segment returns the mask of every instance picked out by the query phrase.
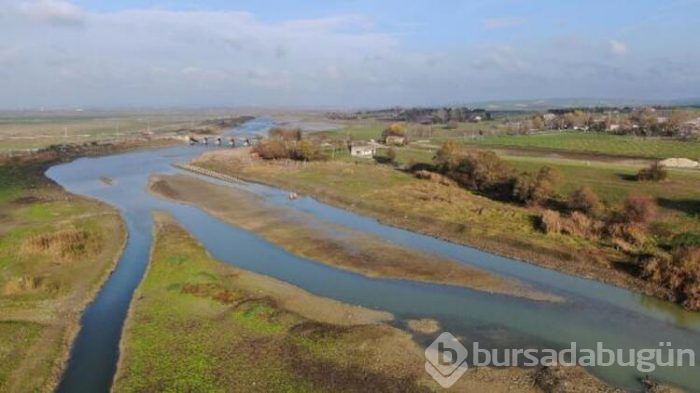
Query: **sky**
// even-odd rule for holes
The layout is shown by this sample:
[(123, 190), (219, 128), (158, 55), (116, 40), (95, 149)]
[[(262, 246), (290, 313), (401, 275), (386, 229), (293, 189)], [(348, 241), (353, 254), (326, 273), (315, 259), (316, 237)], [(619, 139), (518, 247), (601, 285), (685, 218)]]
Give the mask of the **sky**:
[(657, 1), (645, 0), (513, 0), (433, 1), (357, 0), (237, 1), (57, 0), (0, 0), (0, 109), (59, 108), (206, 107), (288, 107), (359, 108), (395, 105), (456, 105), (495, 100), (530, 100), (564, 98), (659, 100), (700, 98), (700, 0)]

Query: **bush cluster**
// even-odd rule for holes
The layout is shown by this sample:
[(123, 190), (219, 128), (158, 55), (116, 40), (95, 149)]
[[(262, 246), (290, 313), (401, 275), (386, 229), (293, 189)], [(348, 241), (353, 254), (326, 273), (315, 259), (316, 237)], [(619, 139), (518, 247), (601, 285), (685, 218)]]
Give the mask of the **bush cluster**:
[(649, 167), (641, 169), (638, 173), (636, 177), (638, 181), (652, 181), (656, 182), (664, 180), (668, 177), (668, 173), (664, 167), (658, 163), (654, 162)]
[(253, 152), (257, 153), (259, 157), (267, 160), (286, 159), (290, 159), (298, 161), (320, 161), (328, 158), (325, 152), (324, 153), (319, 144), (309, 141), (304, 140), (294, 141), (285, 141), (278, 139), (270, 139), (261, 142), (253, 148)]
[(436, 153), (434, 160), (435, 166), (438, 171), (464, 187), (499, 199), (533, 205), (543, 204), (555, 196), (555, 188), (561, 179), (561, 175), (556, 169), (545, 166), (536, 174), (524, 173), (519, 174), (502, 160), (492, 151), (476, 151), (462, 152), (457, 144), (452, 141), (447, 141)]
[(645, 264), (643, 274), (646, 279), (669, 290), (672, 300), (682, 304), (687, 308), (696, 310), (700, 308), (700, 246), (692, 247), (681, 247), (674, 250), (670, 256), (655, 256), (649, 259)]

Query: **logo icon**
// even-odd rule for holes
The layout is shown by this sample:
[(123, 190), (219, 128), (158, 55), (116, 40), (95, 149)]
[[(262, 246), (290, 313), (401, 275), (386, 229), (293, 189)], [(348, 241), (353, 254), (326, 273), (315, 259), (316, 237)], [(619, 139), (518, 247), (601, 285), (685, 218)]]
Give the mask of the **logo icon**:
[(425, 354), (427, 361), (425, 364), (426, 371), (444, 388), (449, 388), (468, 370), (468, 366), (465, 361), (468, 356), (468, 351), (453, 335), (448, 332), (444, 332), (426, 349)]

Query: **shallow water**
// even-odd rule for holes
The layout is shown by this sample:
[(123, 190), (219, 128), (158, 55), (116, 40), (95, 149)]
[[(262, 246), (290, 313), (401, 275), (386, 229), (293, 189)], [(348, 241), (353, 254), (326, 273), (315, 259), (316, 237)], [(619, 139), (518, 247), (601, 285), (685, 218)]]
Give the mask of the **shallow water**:
[[(118, 360), (118, 345), (130, 300), (144, 273), (152, 240), (152, 211), (157, 209), (170, 213), (207, 248), (214, 257), (226, 263), (284, 280), (318, 295), (394, 313), (400, 321), (410, 318), (435, 318), (448, 330), (460, 338), (468, 349), (473, 339), (483, 348), (567, 347), (574, 340), (580, 348), (594, 348), (597, 342), (603, 342), (606, 348), (657, 348), (660, 341), (671, 341), (674, 348), (691, 348), (700, 354), (700, 316), (671, 304), (615, 287), (571, 276), (381, 224), (375, 220), (326, 205), (310, 198), (288, 201), (286, 192), (257, 184), (227, 185), (247, 189), (263, 196), (271, 204), (283, 205), (312, 214), (320, 219), (357, 229), (405, 246), (444, 256), (520, 280), (537, 288), (563, 295), (567, 300), (565, 304), (541, 303), (507, 296), (490, 294), (455, 287), (388, 279), (372, 279), (295, 256), (255, 235), (224, 223), (197, 208), (167, 202), (150, 196), (146, 189), (149, 176), (158, 173), (178, 173), (171, 163), (184, 163), (203, 152), (203, 147), (178, 147), (95, 158), (85, 158), (51, 168), (46, 174), (71, 192), (95, 197), (120, 208), (130, 231), (128, 243), (116, 269), (82, 318), (83, 327), (76, 340), (67, 369), (59, 388), (61, 392), (105, 392), (109, 390)], [(700, 388), (700, 374), (697, 367), (664, 367), (656, 370), (651, 376), (696, 390)], [(609, 382), (633, 390), (639, 390), (638, 378), (643, 374), (630, 367), (601, 367), (592, 369), (595, 374)], [(274, 124), (270, 119), (257, 119), (231, 131), (238, 135), (262, 133)], [(111, 186), (99, 180), (102, 175), (115, 179)]]

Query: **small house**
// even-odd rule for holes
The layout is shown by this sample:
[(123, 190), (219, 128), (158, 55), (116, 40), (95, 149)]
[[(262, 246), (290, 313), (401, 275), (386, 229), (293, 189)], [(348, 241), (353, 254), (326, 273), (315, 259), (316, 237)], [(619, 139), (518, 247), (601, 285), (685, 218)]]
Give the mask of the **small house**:
[(355, 157), (366, 158), (373, 158), (376, 153), (376, 148), (374, 145), (364, 144), (352, 144), (350, 150), (351, 156)]
[(406, 139), (404, 136), (394, 135), (388, 135), (385, 140), (385, 144), (388, 145), (403, 145), (406, 143)]

